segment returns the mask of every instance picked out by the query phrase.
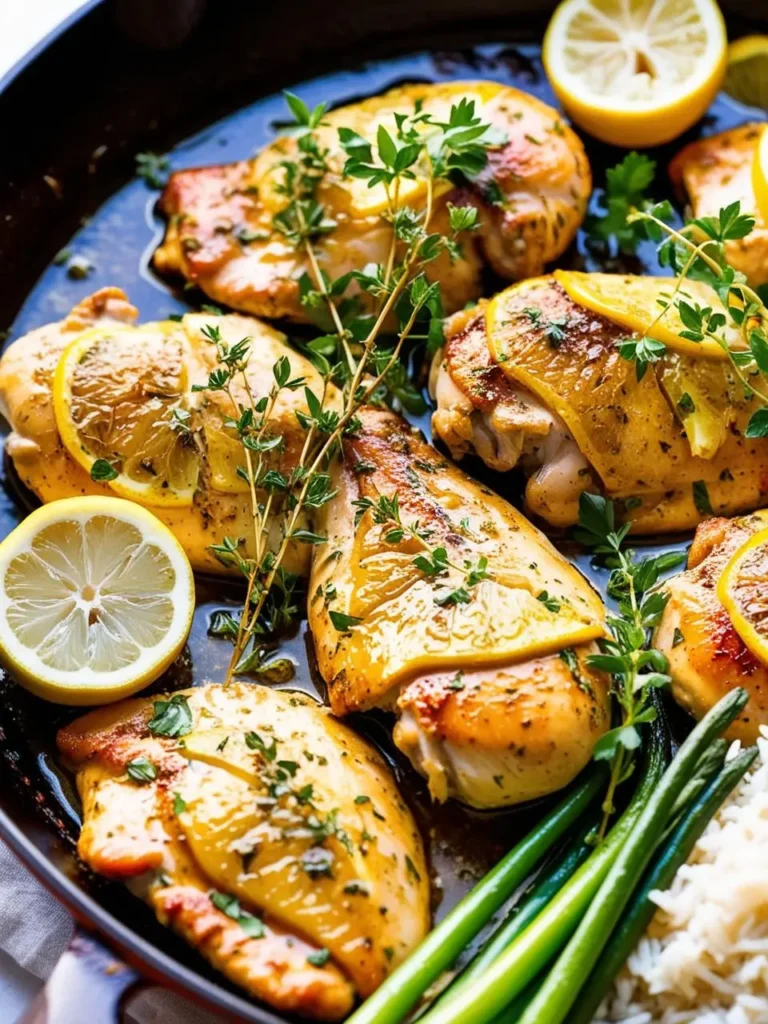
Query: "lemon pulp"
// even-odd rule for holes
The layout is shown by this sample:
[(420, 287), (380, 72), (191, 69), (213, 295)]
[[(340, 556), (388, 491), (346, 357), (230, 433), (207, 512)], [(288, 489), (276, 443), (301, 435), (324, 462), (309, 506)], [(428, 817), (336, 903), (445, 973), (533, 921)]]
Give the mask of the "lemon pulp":
[(0, 649), (13, 675), (42, 696), (69, 704), (115, 699), (141, 688), (159, 675), (179, 653), (188, 633), (194, 606), (192, 573), (187, 559), (171, 532), (148, 511), (117, 498), (86, 497), (51, 503), (33, 513), (0, 544)]
[(717, 595), (730, 617), (734, 628), (751, 652), (762, 662), (768, 664), (768, 530), (761, 530), (739, 547), (725, 568), (718, 583)]
[(727, 57), (727, 41), (723, 19), (715, 0), (563, 0), (553, 16), (544, 39), (543, 58), (547, 72), (560, 101), (578, 124), (601, 140), (620, 146), (645, 147), (667, 142), (691, 126), (707, 110), (723, 78)]
[(152, 324), (137, 328), (119, 325), (93, 329), (77, 337), (62, 353), (54, 379), (54, 408), (58, 430), (70, 454), (90, 473), (98, 460), (109, 464), (116, 476), (112, 479), (101, 477), (115, 493), (147, 505), (187, 505), (192, 502), (199, 472), (198, 452), (185, 425), (189, 415), (186, 344), (183, 334), (172, 324)]

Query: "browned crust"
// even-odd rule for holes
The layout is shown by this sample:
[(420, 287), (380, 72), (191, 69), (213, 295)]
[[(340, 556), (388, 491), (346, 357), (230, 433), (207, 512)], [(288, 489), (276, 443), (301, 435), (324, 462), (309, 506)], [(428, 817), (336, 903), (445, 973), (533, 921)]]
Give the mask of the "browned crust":
[(351, 1011), (354, 1000), (353, 987), (333, 964), (319, 968), (307, 963), (307, 956), (317, 949), (294, 936), (272, 932), (258, 939), (249, 938), (238, 923), (214, 907), (206, 893), (192, 886), (175, 885), (153, 890), (151, 900), (160, 920), (171, 927), (233, 981), (281, 1011), (332, 1021), (342, 1019)]

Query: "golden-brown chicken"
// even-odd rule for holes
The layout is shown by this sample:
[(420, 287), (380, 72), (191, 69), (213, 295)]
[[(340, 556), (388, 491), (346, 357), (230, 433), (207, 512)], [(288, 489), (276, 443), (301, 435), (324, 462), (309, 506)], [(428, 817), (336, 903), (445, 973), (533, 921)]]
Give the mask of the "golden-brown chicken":
[[(635, 364), (622, 356), (616, 343), (641, 336), (626, 325), (638, 312), (630, 303), (612, 319), (576, 302), (564, 288), (596, 276), (558, 273), (510, 287), (478, 311), (458, 314), (448, 329), (446, 344), (433, 363), (430, 386), (437, 403), (432, 429), (457, 458), (473, 450), (493, 469), (504, 471), (519, 465), (528, 477), (525, 495), (527, 508), (554, 526), (565, 527), (577, 522), (579, 497), (583, 491), (599, 491), (620, 503), (620, 509), (638, 534), (690, 528), (711, 510), (720, 514), (747, 511), (759, 506), (768, 492), (768, 440), (745, 437), (746, 424), (757, 407), (727, 362), (704, 352), (690, 355), (669, 345), (665, 356), (638, 379)], [(624, 277), (618, 282), (628, 293), (645, 279)], [(649, 321), (659, 312), (651, 302)], [(611, 285), (617, 279), (601, 275)]]
[(90, 713), (59, 732), (59, 747), (75, 768), (85, 818), (78, 847), (81, 858), (99, 873), (135, 882), (162, 922), (171, 926), (235, 983), (281, 1010), (337, 1021), (350, 1011), (355, 995), (368, 996), (423, 938), (429, 925), (429, 883), (420, 836), (383, 760), (373, 748), (304, 694), (250, 685), (209, 686), (159, 698), (134, 699)]
[[(453, 796), (479, 807), (502, 806), (537, 797), (566, 785), (587, 764), (596, 741), (609, 725), (607, 680), (585, 666), (584, 658), (604, 632), (602, 603), (583, 577), (511, 506), (448, 463), (412, 429), (392, 413), (365, 410), (360, 433), (346, 441), (344, 463), (335, 472), (336, 497), (327, 505), (321, 529), (328, 531), (328, 543), (315, 555), (309, 589), (309, 615), (320, 671), (327, 682), (332, 710), (338, 714), (380, 706), (398, 712), (395, 741), (426, 777), (436, 799)], [(435, 572), (423, 559), (428, 555), (440, 563)], [(390, 515), (395, 497), (400, 525)], [(382, 497), (389, 510), (382, 516)]]
[[(517, 280), (538, 273), (567, 248), (583, 219), (591, 187), (590, 169), (581, 142), (553, 109), (530, 95), (497, 83), (479, 81), (432, 85), (412, 84), (329, 113), (316, 133), (330, 166), (319, 187), (318, 197), (336, 226), (314, 242), (320, 266), (332, 279), (371, 263), (387, 264), (392, 229), (386, 215), (387, 201), (382, 184), (370, 189), (366, 181), (342, 176), (344, 156), (338, 141), (338, 127), (349, 127), (374, 144), (379, 124), (395, 132), (394, 113), (413, 114), (417, 102), (438, 121), (447, 121), (452, 103), (474, 101), (477, 115), (503, 133), (507, 141), (490, 151), (488, 164), (473, 183), (453, 186), (445, 180), (438, 183), (429, 231), (450, 233), (448, 203), (471, 204), (480, 209), (480, 229), (461, 239), (462, 258), (452, 261), (445, 253), (427, 267), (427, 273), (440, 284), (446, 310), (455, 311), (480, 294), (483, 261), (504, 277)], [(307, 319), (299, 297), (299, 277), (309, 269), (305, 252), (273, 228), (273, 219), (289, 202), (281, 190), (285, 176), (284, 161), (297, 159), (297, 139), (286, 135), (273, 142), (254, 159), (222, 166), (185, 170), (173, 174), (160, 202), (168, 223), (164, 242), (155, 255), (155, 266), (163, 272), (180, 273), (216, 301), (259, 316)], [(425, 208), (425, 184), (402, 180), (399, 200), (418, 209)]]
[[(96, 327), (104, 332), (101, 359), (94, 359), (88, 387), (100, 395), (98, 408), (88, 421), (89, 436), (98, 454), (121, 466), (133, 459), (150, 480), (161, 468), (143, 455), (141, 444), (151, 445), (163, 412), (156, 397), (161, 353), (171, 346), (179, 353), (173, 375), (182, 382), (179, 403), (190, 416), (185, 432), (185, 454), (193, 453), (197, 483), (187, 505), (151, 505), (153, 512), (175, 532), (196, 570), (223, 571), (208, 547), (226, 535), (245, 538), (248, 545), (252, 536), (250, 488), (236, 471), (244, 461), (239, 440), (225, 421), (235, 413), (226, 391), (192, 393), (193, 384), (205, 384), (216, 365), (216, 349), (203, 332), (213, 327), (229, 345), (250, 338), (249, 381), (255, 397), (266, 395), (273, 384), (273, 366), (280, 357), (289, 357), (292, 377), (301, 377), (320, 394), (323, 384), (311, 363), (285, 344), (285, 336), (255, 319), (233, 315), (187, 314), (180, 323), (132, 327), (138, 313), (118, 288), (107, 288), (84, 300), (62, 322), (39, 328), (12, 344), (0, 359), (0, 405), (13, 430), (5, 446), (23, 483), (45, 502), (78, 494), (112, 494), (109, 484), (93, 480), (62, 440), (62, 431), (70, 426), (57, 420), (53, 399), (53, 377), (65, 347), (86, 329)], [(271, 416), (272, 430), (283, 435), (286, 444), (273, 455), (274, 468), (287, 472), (294, 466), (303, 437), (294, 414), (307, 411), (303, 390), (282, 390)], [(292, 545), (287, 566), (294, 571), (308, 572), (308, 546)], [(233, 380), (233, 400), (248, 405), (241, 379)], [(178, 436), (169, 429), (167, 434), (175, 445)], [(332, 408), (335, 398), (331, 393), (327, 405)], [(135, 409), (133, 420), (125, 411)]]
[(699, 525), (689, 553), (687, 570), (665, 584), (670, 596), (663, 616), (656, 632), (655, 645), (668, 656), (675, 699), (697, 718), (701, 717), (728, 692), (737, 687), (744, 687), (750, 694), (749, 702), (726, 735), (752, 744), (758, 738), (758, 726), (768, 724), (768, 667), (752, 653), (736, 630), (726, 609), (718, 598), (716, 587), (723, 570), (735, 552), (751, 535), (768, 527), (768, 511), (762, 510), (752, 515), (734, 519), (712, 518)]
[(671, 162), (669, 170), (672, 180), (687, 197), (695, 217), (718, 216), (720, 209), (738, 201), (743, 212), (755, 215), (756, 221), (754, 229), (744, 238), (728, 241), (725, 246), (726, 260), (735, 269), (744, 273), (753, 287), (768, 283), (768, 225), (758, 211), (752, 180), (753, 164), (758, 142), (765, 127), (764, 123), (749, 123), (730, 130), (692, 143), (682, 149)]
[[(608, 720), (606, 683), (586, 669), (582, 660), (592, 641), (603, 633), (601, 602), (586, 583), (512, 507), (450, 466), (393, 414), (366, 410), (361, 415), (362, 428), (346, 444), (362, 471), (358, 479), (347, 467), (336, 467), (338, 493), (312, 528), (328, 535), (328, 542), (316, 548), (310, 595), (322, 588), (322, 603), (310, 599), (310, 622), (336, 713), (382, 705), (395, 707), (399, 691), (397, 742), (429, 780), (436, 797), (457, 796), (479, 806), (498, 806), (531, 798), (564, 786), (583, 766)], [(284, 345), (282, 336), (252, 319), (234, 315), (214, 317), (197, 314), (172, 325), (147, 325), (139, 332), (108, 326), (87, 372), (78, 396), (113, 387), (123, 415), (127, 405), (136, 410), (132, 422), (149, 426), (119, 435), (124, 449), (135, 435), (153, 441), (164, 412), (157, 409), (157, 353), (171, 338), (186, 373), (186, 388), (208, 378), (213, 347), (201, 333), (212, 326), (232, 345), (246, 335), (253, 339), (248, 375), (256, 394), (266, 394), (276, 359), (289, 355), (294, 373), (319, 388), (312, 365)], [(0, 361), (0, 391), (15, 429), (8, 446), (24, 481), (45, 501), (90, 490), (104, 492), (113, 484), (94, 483), (62, 441), (51, 399), (51, 376), (70, 331), (76, 337), (91, 314), (135, 314), (120, 291), (107, 291), (88, 300), (71, 319), (19, 340)], [(225, 536), (250, 537), (250, 497), (236, 470), (243, 457), (240, 443), (225, 422), (230, 413), (225, 392), (189, 393), (190, 424), (199, 463), (199, 481), (192, 505), (151, 507), (177, 534), (197, 569), (217, 566), (206, 547)], [(489, 575), (443, 607), (435, 604), (435, 583), (446, 594), (459, 583), (456, 566), (430, 580), (413, 564), (414, 552), (407, 546), (359, 551), (364, 534), (372, 543), (382, 530), (368, 532), (370, 513), (356, 532), (349, 480), (366, 496), (397, 491), (408, 516), (423, 519), (433, 544), (453, 554), (460, 573), (466, 559), (480, 573), (487, 558)], [(274, 418), (286, 440), (277, 465), (285, 473), (291, 468), (304, 435), (294, 413), (305, 409), (303, 389), (283, 393)], [(104, 455), (114, 453), (111, 406), (97, 404), (89, 423), (88, 443)], [(339, 632), (330, 613), (343, 609), (343, 614), (367, 617), (348, 635)], [(302, 546), (287, 567), (307, 575), (310, 545)], [(122, 341), (121, 360), (111, 359), (116, 337)], [(454, 681), (459, 670), (469, 673), (467, 686)], [(337, 577), (335, 602), (330, 601), (331, 576)], [(280, 516), (273, 516), (273, 529), (279, 534)]]

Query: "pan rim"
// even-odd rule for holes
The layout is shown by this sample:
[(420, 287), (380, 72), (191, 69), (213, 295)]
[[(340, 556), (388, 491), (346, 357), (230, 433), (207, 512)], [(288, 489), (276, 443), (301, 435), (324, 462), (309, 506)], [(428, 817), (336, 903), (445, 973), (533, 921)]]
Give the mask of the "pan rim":
[(286, 1024), (288, 1019), (226, 990), (142, 937), (139, 933), (119, 919), (70, 879), (30, 840), (4, 809), (0, 807), (0, 837), (28, 870), (57, 898), (77, 922), (82, 922), (86, 931), (91, 930), (106, 940), (111, 948), (120, 955), (125, 951), (132, 967), (137, 965), (148, 983), (162, 984), (168, 981), (177, 993), (199, 999), (210, 1009), (224, 1010), (242, 1020), (265, 1024)]
[[(212, 1010), (226, 1012), (233, 1019), (260, 1024), (287, 1024), (288, 1019), (244, 997), (228, 991), (144, 938), (140, 934), (109, 911), (61, 870), (35, 844), (4, 808), (0, 808), (0, 838), (20, 861), (45, 887), (87, 931), (92, 931), (119, 955), (124, 955), (149, 984), (164, 984), (181, 995), (194, 1000)], [(105, 2), (105, 0), (87, 0), (39, 40), (0, 77), (0, 94), (6, 93), (11, 85), (56, 43)]]
[(0, 93), (4, 92), (18, 76), (34, 63), (36, 59), (71, 28), (87, 15), (104, 2), (104, 0), (86, 0), (76, 10), (72, 12), (56, 25), (23, 54), (17, 61), (0, 76)]

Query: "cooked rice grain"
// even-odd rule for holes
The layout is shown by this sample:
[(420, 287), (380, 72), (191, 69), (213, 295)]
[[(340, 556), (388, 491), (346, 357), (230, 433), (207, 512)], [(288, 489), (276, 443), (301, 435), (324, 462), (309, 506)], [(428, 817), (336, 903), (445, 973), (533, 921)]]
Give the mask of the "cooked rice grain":
[[(688, 862), (678, 872), (670, 889), (650, 894), (659, 909), (592, 1024), (768, 1024), (768, 729), (763, 725), (758, 743), (760, 755), (753, 769), (703, 833)], [(730, 758), (739, 750), (735, 743), (729, 752)]]

